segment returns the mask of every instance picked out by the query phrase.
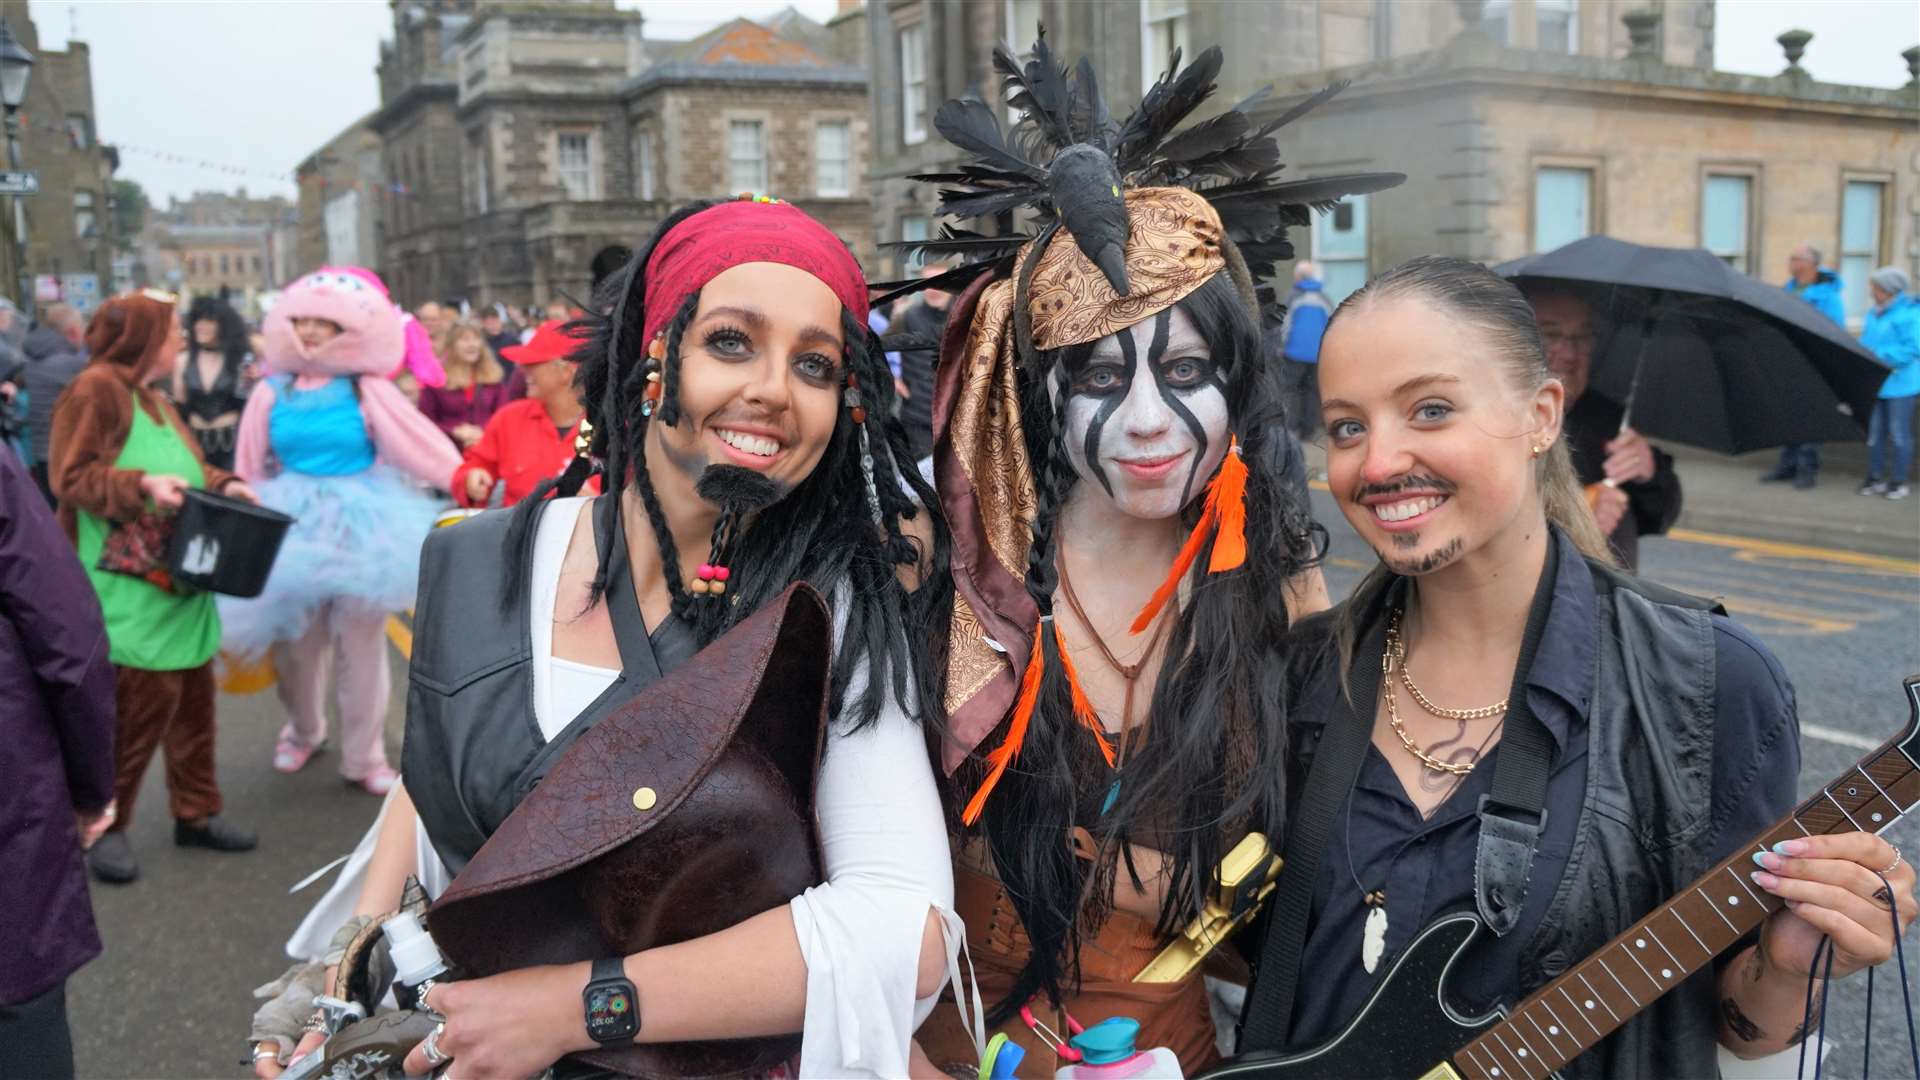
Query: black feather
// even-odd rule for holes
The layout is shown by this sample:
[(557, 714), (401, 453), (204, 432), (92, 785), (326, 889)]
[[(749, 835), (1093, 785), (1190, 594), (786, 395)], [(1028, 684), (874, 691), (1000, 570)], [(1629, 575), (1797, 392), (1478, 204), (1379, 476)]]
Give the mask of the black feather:
[(941, 213), (959, 217), (974, 217), (1029, 206), (1051, 213), (1051, 205), (1039, 205), (1047, 200), (1046, 192), (1036, 190), (991, 190), (979, 192), (968, 192), (944, 188), (940, 193)]
[(1270, 138), (1246, 141), (1222, 149), (1210, 155), (1186, 162), (1184, 168), (1188, 177), (1212, 176), (1235, 177), (1260, 174), (1279, 165), (1279, 147)]
[(1028, 60), (1023, 67), (1006, 46), (997, 45), (992, 52), (993, 67), (1003, 78), (1003, 95), (1007, 103), (1024, 114), (1024, 120), (1033, 125), (1045, 144), (1056, 150), (1076, 141), (1069, 114), (1069, 87), (1045, 40), (1045, 32), (1043, 24), (1039, 29)]
[(936, 129), (954, 145), (977, 155), (985, 167), (1019, 174), (1038, 182), (1045, 182), (1045, 171), (1010, 149), (1005, 142), (993, 110), (983, 102), (970, 99), (952, 99), (943, 104), (936, 112), (934, 122)]
[(918, 278), (872, 283), (869, 290), (888, 290), (870, 300), (870, 306), (881, 306), (898, 298), (930, 288), (956, 293), (984, 274), (1005, 272), (1012, 267), (1015, 255), (1009, 254), (996, 259), (968, 263), (931, 278)]
[(1268, 199), (1279, 202), (1317, 204), (1337, 201), (1345, 196), (1371, 193), (1392, 188), (1404, 182), (1406, 178), (1402, 173), (1377, 172), (1373, 173), (1354, 173), (1299, 180), (1271, 185), (1264, 193)]
[(913, 174), (904, 178), (910, 181), (925, 183), (960, 183), (980, 185), (992, 184), (1038, 186), (1037, 182), (1028, 175), (990, 168), (968, 166), (956, 172)]
[(1249, 112), (1273, 94), (1273, 86), (1269, 84), (1258, 89), (1231, 107), (1234, 111)]
[(1159, 146), (1157, 157), (1172, 162), (1185, 162), (1218, 153), (1241, 140), (1251, 128), (1251, 122), (1244, 112), (1228, 111), (1192, 126), (1169, 138)]
[(1162, 87), (1158, 82), (1124, 127), (1117, 156), (1122, 175), (1149, 164), (1163, 139), (1216, 89), (1215, 79), (1221, 67), (1223, 55), (1219, 47), (1213, 46), (1204, 51), (1165, 86), (1164, 93), (1156, 94)]
[(1350, 85), (1350, 80), (1336, 80), (1320, 91), (1298, 103), (1273, 120), (1262, 125), (1258, 130), (1258, 135), (1269, 135), (1334, 97)]
[(1113, 123), (1106, 100), (1099, 87), (1096, 75), (1089, 60), (1083, 56), (1078, 62), (1075, 69), (1077, 92), (1074, 100), (1084, 115), (1077, 117), (1084, 141), (1090, 142), (1105, 150), (1110, 150), (1113, 133)]

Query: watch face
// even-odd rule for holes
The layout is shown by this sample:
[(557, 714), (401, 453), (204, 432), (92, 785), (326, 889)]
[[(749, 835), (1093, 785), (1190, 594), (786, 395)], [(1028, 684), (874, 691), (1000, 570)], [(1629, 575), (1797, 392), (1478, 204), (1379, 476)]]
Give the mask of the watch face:
[(586, 1023), (589, 1036), (602, 1042), (632, 1037), (638, 1030), (638, 1019), (634, 1009), (633, 991), (630, 984), (612, 983), (588, 987), (586, 997), (587, 1012)]

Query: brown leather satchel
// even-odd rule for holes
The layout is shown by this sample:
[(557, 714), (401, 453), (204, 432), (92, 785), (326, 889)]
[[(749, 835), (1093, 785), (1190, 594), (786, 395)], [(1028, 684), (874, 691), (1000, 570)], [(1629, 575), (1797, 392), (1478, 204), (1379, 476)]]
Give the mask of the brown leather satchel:
[[(812, 809), (829, 693), (832, 631), (825, 605), (811, 588), (798, 584), (579, 737), (459, 874), (426, 917), (431, 933), (460, 976), (473, 977), (542, 964), (573, 963), (681, 942), (721, 930), (783, 904), (823, 878)], [(781, 1037), (631, 1046), (576, 1055), (589, 1064), (631, 1076), (744, 1077), (762, 1074), (798, 1053), (799, 1035)]]

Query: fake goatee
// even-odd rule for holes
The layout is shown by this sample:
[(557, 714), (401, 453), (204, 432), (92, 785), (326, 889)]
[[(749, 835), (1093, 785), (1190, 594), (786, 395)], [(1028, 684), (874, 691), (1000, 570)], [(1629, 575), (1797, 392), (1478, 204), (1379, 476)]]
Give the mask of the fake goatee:
[(705, 467), (695, 482), (696, 493), (704, 500), (720, 508), (723, 514), (738, 517), (756, 512), (779, 501), (787, 493), (784, 485), (752, 469), (730, 464), (713, 464)]

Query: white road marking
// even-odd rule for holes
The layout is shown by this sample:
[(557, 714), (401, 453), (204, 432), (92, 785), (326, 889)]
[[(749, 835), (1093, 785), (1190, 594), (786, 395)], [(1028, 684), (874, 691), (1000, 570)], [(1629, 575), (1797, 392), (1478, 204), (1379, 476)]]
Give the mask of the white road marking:
[(1883, 745), (1884, 740), (1878, 740), (1852, 732), (1811, 723), (1802, 720), (1799, 726), (1803, 736), (1814, 738), (1861, 750), (1874, 750)]

